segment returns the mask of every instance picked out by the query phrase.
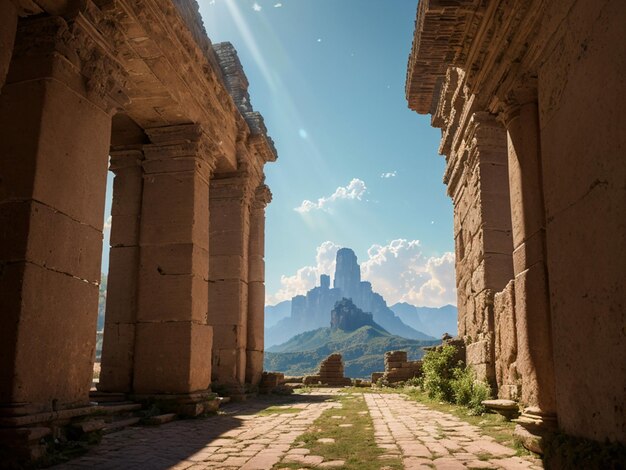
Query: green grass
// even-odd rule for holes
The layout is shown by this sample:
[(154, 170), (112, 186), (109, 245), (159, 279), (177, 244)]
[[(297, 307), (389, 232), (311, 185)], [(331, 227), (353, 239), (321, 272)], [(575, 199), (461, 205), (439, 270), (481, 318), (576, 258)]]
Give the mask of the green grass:
[(402, 393), (406, 395), (411, 399), (419, 402), (434, 410), (448, 413), (457, 417), (470, 424), (478, 427), (483, 434), (490, 436), (499, 443), (515, 450), (517, 456), (523, 456), (536, 455), (523, 447), (520, 442), (514, 438), (513, 433), (515, 427), (515, 423), (508, 421), (502, 416), (496, 413), (486, 413), (479, 415), (472, 415), (470, 411), (465, 407), (436, 400), (428, 397), (427, 393), (416, 387), (406, 387), (392, 388), (388, 387), (380, 388), (377, 387), (369, 389), (347, 388), (345, 392), (372, 393)]
[(257, 415), (285, 414), (293, 414), (301, 412), (303, 410), (300, 408), (289, 407), (273, 406), (268, 407), (258, 412), (257, 411)]
[[(339, 395), (336, 400), (341, 404), (342, 408), (333, 408), (326, 411), (314, 422), (310, 429), (296, 440), (295, 446), (311, 450), (310, 455), (316, 455), (324, 457), (325, 461), (334, 460), (344, 460), (345, 464), (341, 469), (354, 470), (378, 470), (384, 467), (390, 470), (403, 468), (400, 459), (377, 459), (385, 452), (376, 445), (372, 420), (369, 414), (359, 414), (359, 412), (368, 411), (367, 406), (363, 398), (362, 389), (351, 395)], [(278, 469), (291, 469), (304, 468), (302, 463), (280, 463), (273, 468)], [(328, 444), (317, 443), (320, 438), (333, 438), (336, 442)], [(341, 424), (352, 424), (352, 427), (340, 427)], [(340, 415), (342, 419), (331, 418)]]

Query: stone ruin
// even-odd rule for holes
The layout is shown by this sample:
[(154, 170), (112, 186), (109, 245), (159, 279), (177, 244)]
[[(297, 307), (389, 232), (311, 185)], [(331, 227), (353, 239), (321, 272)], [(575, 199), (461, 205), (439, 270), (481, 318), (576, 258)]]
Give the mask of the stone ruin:
[[(263, 363), (265, 208), (272, 196), (264, 181), (264, 166), (278, 157), (260, 114), (251, 108), (247, 79), (232, 44), (212, 44), (205, 31), (195, 0), (118, 0), (114, 1), (0, 0), (0, 432), (3, 457), (27, 463), (42, 454), (42, 438), (61, 435), (64, 428), (102, 412), (102, 403), (117, 400), (156, 402), (177, 412), (195, 415), (213, 406), (212, 382), (242, 397), (245, 386), (259, 384)], [(107, 170), (114, 172), (110, 261), (99, 392), (90, 394), (95, 353)]]
[(406, 95), (410, 108), (421, 114), (430, 114), (432, 126), (442, 129), (439, 152), (447, 160), (443, 179), (454, 206), (454, 231), (459, 335), (466, 345), (466, 359), (478, 378), (491, 384), (500, 399), (515, 399), (526, 409), (520, 421), (539, 434), (556, 426), (564, 433), (599, 441), (626, 441), (626, 360), (624, 267), (626, 263), (626, 201), (623, 184), (626, 180), (624, 114), (626, 42), (623, 37), (626, 2), (621, 0), (485, 1), (473, 0), (432, 0), (419, 2), (412, 48), (407, 68)]
[(320, 363), (320, 366), (318, 375), (305, 376), (302, 382), (306, 385), (311, 385), (318, 384), (330, 386), (344, 386), (351, 385), (352, 381), (350, 378), (344, 377), (344, 366), (341, 354), (335, 353), (330, 355)]
[(376, 384), (380, 378), (387, 383), (391, 384), (405, 381), (412, 378), (422, 375), (422, 360), (408, 361), (407, 351), (387, 351), (384, 356), (384, 361), (385, 371), (372, 373), (371, 379), (371, 383)]

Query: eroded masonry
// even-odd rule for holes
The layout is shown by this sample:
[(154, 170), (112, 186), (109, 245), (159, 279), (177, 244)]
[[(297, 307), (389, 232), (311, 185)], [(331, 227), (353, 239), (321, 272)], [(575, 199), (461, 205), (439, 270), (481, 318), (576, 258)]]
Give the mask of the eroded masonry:
[(249, 105), (248, 82), (231, 44), (210, 44), (194, 0), (84, 0), (0, 0), (0, 434), (3, 442), (36, 457), (42, 437), (50, 436), (56, 424), (95, 412), (90, 396), (94, 356), (106, 181), (109, 158), (114, 180), (108, 298), (99, 392), (159, 400), (179, 412), (193, 415), (203, 411), (211, 399), (209, 384), (218, 384), (235, 396), (243, 393), (246, 384), (258, 384), (262, 373), (264, 296), (264, 211), (272, 196), (264, 181), (264, 165), (277, 157), (260, 115)]
[(526, 409), (521, 421), (533, 435), (554, 426), (569, 434), (597, 440), (626, 441), (626, 338), (625, 321), (626, 209), (624, 149), (626, 145), (623, 74), (626, 69), (626, 46), (623, 37), (626, 2), (615, 0), (590, 1), (582, 0), (534, 1), (423, 0), (419, 2), (413, 48), (409, 59), (406, 92), (410, 107), (420, 114), (432, 114), (432, 125), (442, 129), (440, 150), (447, 162), (444, 180), (453, 203), (460, 335), (466, 343), (468, 361), (479, 378), (491, 382), (499, 397), (519, 401)]

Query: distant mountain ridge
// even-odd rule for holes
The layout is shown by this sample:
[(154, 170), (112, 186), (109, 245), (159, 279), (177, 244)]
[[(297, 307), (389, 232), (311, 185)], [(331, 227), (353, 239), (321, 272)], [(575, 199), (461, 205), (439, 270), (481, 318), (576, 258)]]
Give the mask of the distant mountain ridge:
[(441, 307), (417, 307), (407, 303), (396, 303), (389, 308), (405, 323), (416, 329), (436, 338), (441, 338), (444, 333), (448, 333), (452, 336), (457, 336), (457, 307), (452, 305), (448, 305)]
[[(320, 285), (310, 290), (304, 295), (299, 295), (292, 298), (290, 315), (280, 320), (272, 326), (266, 326), (265, 335), (265, 343), (267, 347), (283, 343), (296, 334), (328, 326), (330, 318), (330, 313), (337, 301), (343, 298), (351, 299), (357, 307), (372, 314), (375, 322), (390, 333), (396, 335), (411, 339), (424, 340), (431, 340), (435, 338), (410, 326), (402, 320), (390, 309), (382, 296), (372, 290), (371, 283), (361, 280), (361, 274), (355, 253), (350, 248), (341, 248), (337, 253), (335, 274), (333, 288), (330, 287), (330, 276), (324, 274), (320, 275)], [(276, 311), (270, 309), (268, 314)]]
[(321, 361), (332, 353), (338, 352), (342, 354), (345, 365), (345, 373), (347, 377), (360, 378), (369, 377), (372, 372), (384, 370), (384, 353), (393, 350), (406, 350), (413, 359), (421, 358), (423, 354), (422, 347), (439, 344), (441, 340), (413, 340), (391, 334), (372, 320), (372, 316), (357, 308), (350, 300), (343, 299), (336, 304), (332, 313), (333, 321), (331, 327), (321, 328), (296, 335), (286, 342), (266, 349), (264, 370), (282, 372), (288, 375), (302, 375), (315, 373)]

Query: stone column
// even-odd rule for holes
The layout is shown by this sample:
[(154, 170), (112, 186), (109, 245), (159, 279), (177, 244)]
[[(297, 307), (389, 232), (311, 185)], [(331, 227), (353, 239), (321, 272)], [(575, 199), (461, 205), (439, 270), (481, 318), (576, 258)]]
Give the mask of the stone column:
[(9, 0), (0, 0), (0, 94), (4, 85), (13, 51), (15, 36), (17, 27), (18, 13), (13, 3)]
[(79, 19), (70, 25), (57, 16), (20, 21), (10, 71), (0, 99), (0, 415), (17, 415), (88, 406), (95, 350), (107, 164), (111, 132), (111, 111), (107, 85), (114, 80), (113, 67), (105, 56), (88, 52), (90, 41), (83, 41), (85, 32)]
[(538, 115), (536, 89), (517, 89), (511, 94), (503, 116), (508, 132), (509, 182), (510, 186), (513, 239), (514, 250), (513, 257), (515, 280), (515, 307), (518, 348), (517, 353), (517, 368), (522, 380), (521, 402), (530, 407), (530, 413), (548, 417), (556, 413), (551, 321), (546, 264), (545, 224)]
[(110, 169), (114, 174), (111, 231), (107, 297), (100, 380), (97, 387), (99, 391), (128, 393), (132, 391), (134, 356), (135, 330), (137, 315), (137, 291), (139, 264), (139, 244), (143, 189), (143, 150), (135, 148), (113, 149), (110, 154)]
[(209, 275), (209, 323), (213, 326), (215, 334), (212, 357), (213, 371), (213, 381), (229, 388), (232, 396), (238, 398), (243, 397), (246, 368), (247, 322), (248, 296), (248, 258), (250, 227), (250, 210), (254, 186), (247, 171), (241, 171), (235, 174), (217, 175), (211, 182), (210, 214), (211, 212), (210, 247), (211, 257)]
[(207, 356), (212, 346), (212, 328), (207, 324), (208, 296), (207, 280), (209, 256), (209, 180), (215, 164), (213, 151), (200, 127), (190, 124), (145, 130), (153, 144), (144, 146), (144, 171), (143, 194), (140, 230), (140, 256), (137, 319), (135, 338), (133, 389), (138, 396), (188, 394), (209, 390), (211, 366)]
[(250, 216), (249, 263), (248, 282), (248, 309), (246, 359), (246, 369), (245, 382), (255, 385), (259, 384), (263, 370), (264, 332), (265, 278), (265, 264), (264, 260), (265, 248), (265, 208), (271, 200), (271, 193), (267, 185), (263, 184), (256, 189), (254, 201), (252, 205)]
[(459, 296), (464, 296), (464, 310), (461, 325), (466, 345), (467, 363), (471, 365), (478, 379), (488, 381), (495, 389), (496, 383), (494, 348), (495, 327), (493, 306), (495, 293), (503, 289), (513, 276), (511, 226), (507, 161), (507, 140), (505, 128), (489, 113), (479, 112), (472, 115), (464, 136), (466, 144), (462, 152), (467, 155), (460, 168), (465, 168), (461, 181), (463, 191), (455, 199), (455, 216), (457, 256), (457, 275), (465, 288), (460, 289)]

